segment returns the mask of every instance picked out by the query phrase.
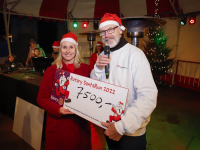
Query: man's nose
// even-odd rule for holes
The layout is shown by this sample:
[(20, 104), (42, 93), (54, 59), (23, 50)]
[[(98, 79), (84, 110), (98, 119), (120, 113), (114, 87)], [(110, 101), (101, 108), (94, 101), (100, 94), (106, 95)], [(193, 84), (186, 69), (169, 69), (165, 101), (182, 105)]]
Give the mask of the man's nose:
[(109, 37), (110, 35), (107, 30), (106, 32), (105, 30), (105, 37)]

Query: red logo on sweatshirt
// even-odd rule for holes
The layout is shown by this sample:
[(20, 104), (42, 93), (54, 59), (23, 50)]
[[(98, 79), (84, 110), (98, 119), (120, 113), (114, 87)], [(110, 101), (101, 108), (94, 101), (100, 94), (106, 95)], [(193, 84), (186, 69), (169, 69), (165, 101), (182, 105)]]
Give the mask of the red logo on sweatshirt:
[(121, 65), (117, 65), (117, 67), (124, 68), (124, 69), (128, 69), (128, 68), (120, 66)]

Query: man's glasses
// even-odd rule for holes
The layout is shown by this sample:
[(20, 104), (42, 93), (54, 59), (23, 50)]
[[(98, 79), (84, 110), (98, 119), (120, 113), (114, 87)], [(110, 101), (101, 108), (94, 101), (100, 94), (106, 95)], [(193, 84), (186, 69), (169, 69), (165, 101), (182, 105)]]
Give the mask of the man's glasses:
[(106, 31), (110, 34), (114, 33), (116, 28), (119, 26), (115, 26), (117, 27), (106, 29), (108, 30), (104, 30), (100, 31), (100, 35), (103, 36), (106, 34)]

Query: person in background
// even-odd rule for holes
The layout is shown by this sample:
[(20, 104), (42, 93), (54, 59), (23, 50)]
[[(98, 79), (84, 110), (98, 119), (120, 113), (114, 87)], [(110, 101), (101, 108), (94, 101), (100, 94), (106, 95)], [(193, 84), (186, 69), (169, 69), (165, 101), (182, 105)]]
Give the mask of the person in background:
[(36, 44), (36, 48), (38, 48), (40, 53), (41, 57), (46, 57), (45, 51), (41, 48), (39, 44)]
[(58, 56), (60, 45), (60, 41), (54, 41), (53, 45), (52, 46), (53, 49), (52, 56), (54, 59), (55, 61)]
[(30, 57), (41, 57), (40, 53), (39, 48), (35, 48), (34, 50), (34, 54)]
[(36, 47), (36, 43), (34, 39), (31, 39), (30, 42), (29, 52), (27, 57), (26, 66), (27, 67), (31, 64), (30, 60), (32, 55), (34, 54), (34, 51)]
[[(125, 111), (120, 120), (116, 122), (102, 122), (103, 126), (107, 127), (104, 133), (105, 135), (109, 150), (146, 150), (146, 127), (150, 120), (150, 116), (156, 106), (157, 102), (157, 95), (158, 91), (153, 79), (149, 63), (143, 51), (127, 42), (123, 35), (123, 31), (125, 28), (122, 24), (121, 20), (116, 14), (112, 14), (106, 13), (101, 19), (99, 26), (101, 36), (104, 44), (110, 46), (110, 59), (103, 53), (98, 57), (94, 68), (91, 73), (91, 78), (102, 81), (112, 84), (127, 88), (129, 89), (126, 105)], [(109, 72), (109, 78), (106, 79), (105, 70), (105, 66), (109, 64), (110, 65)]]
[(48, 67), (44, 74), (43, 78), (41, 82), (37, 99), (38, 104), (47, 112), (46, 133), (45, 140), (45, 150), (55, 150), (57, 149), (62, 150), (66, 149), (67, 150), (91, 150), (91, 131), (90, 122), (74, 114), (67, 109), (63, 107), (58, 105), (50, 100), (52, 90), (54, 83), (55, 78), (56, 70), (59, 69), (66, 71), (83, 76), (88, 77), (90, 76), (90, 66), (86, 64), (82, 63), (80, 55), (78, 49), (77, 36), (71, 32), (69, 32), (62, 37), (60, 44), (61, 44), (59, 53), (57, 58), (52, 64), (52, 66)]
[(104, 49), (103, 44), (102, 42), (98, 41), (95, 49), (95, 53), (93, 53), (90, 59), (90, 63), (91, 71), (93, 69), (96, 62), (97, 58), (101, 53)]
[(5, 65), (3, 69), (5, 71), (11, 71), (9, 72), (17, 70), (18, 68), (22, 68), (25, 66), (21, 65), (23, 64), (16, 61), (16, 56), (12, 54), (9, 54), (8, 57), (8, 61), (5, 62)]

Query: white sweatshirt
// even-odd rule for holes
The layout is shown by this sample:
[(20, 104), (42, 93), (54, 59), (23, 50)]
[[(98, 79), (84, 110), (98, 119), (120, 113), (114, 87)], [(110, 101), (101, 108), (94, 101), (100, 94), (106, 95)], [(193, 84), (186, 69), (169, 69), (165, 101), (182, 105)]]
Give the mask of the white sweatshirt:
[[(127, 88), (129, 89), (128, 97), (126, 105), (125, 113), (121, 116), (121, 120), (114, 123), (115, 127), (119, 134), (123, 135), (123, 134), (131, 136), (136, 136), (143, 135), (146, 131), (146, 126), (149, 122), (151, 113), (155, 109), (157, 101), (157, 94), (158, 92), (152, 76), (149, 63), (143, 51), (136, 47), (128, 43), (118, 50), (114, 51), (110, 53), (110, 67), (109, 78), (107, 82), (106, 80), (105, 73), (105, 69), (99, 69), (95, 64), (94, 68), (90, 74), (91, 78)], [(102, 51), (102, 55), (104, 54)]]

